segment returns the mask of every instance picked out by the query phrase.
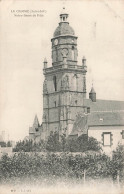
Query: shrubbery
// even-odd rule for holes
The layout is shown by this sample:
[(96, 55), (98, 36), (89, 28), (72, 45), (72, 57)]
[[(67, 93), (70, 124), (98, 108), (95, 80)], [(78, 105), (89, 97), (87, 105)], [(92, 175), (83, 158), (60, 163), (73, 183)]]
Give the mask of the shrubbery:
[[(85, 172), (86, 179), (104, 179), (109, 178), (114, 180), (112, 181), (121, 182), (123, 185), (124, 177), (124, 145), (118, 145), (117, 149), (112, 153), (112, 157), (107, 156), (106, 154), (101, 152), (101, 147), (98, 141), (92, 137), (88, 137), (85, 135), (80, 136), (79, 138), (73, 139), (66, 139), (63, 134), (60, 138), (57, 133), (51, 133), (46, 142), (42, 140), (38, 143), (34, 143), (31, 140), (27, 141), (23, 141), (17, 142), (16, 146), (13, 151), (19, 152), (14, 154), (11, 158), (6, 155), (3, 155), (0, 161), (0, 182), (9, 182), (15, 181), (22, 182), (22, 180), (28, 180), (28, 182), (35, 182), (39, 181), (48, 183), (52, 183), (58, 179), (63, 179), (66, 181), (70, 180), (74, 180), (78, 181), (83, 179)], [(35, 153), (37, 152), (44, 152), (42, 153)]]
[(23, 141), (25, 140), (17, 142), (15, 148), (13, 148), (13, 151), (16, 152), (22, 152), (20, 151), (29, 152), (39, 152), (47, 150), (45, 148), (45, 143), (42, 139), (40, 142), (36, 143), (31, 140), (29, 140)]
[(94, 138), (92, 137), (87, 138), (89, 137), (87, 135), (83, 135), (77, 138), (66, 138), (64, 134), (59, 137), (59, 134), (56, 132), (51, 132), (50, 136), (48, 137), (47, 141), (43, 141), (42, 139), (39, 143), (33, 143), (33, 141), (31, 140), (22, 141), (18, 142), (13, 150), (15, 152), (21, 151), (28, 152), (40, 152), (44, 151), (57, 152), (83, 152), (91, 150), (94, 151), (100, 151), (101, 149), (100, 143)]
[(115, 151), (113, 151), (113, 153), (110, 167), (110, 171), (114, 179), (116, 180), (118, 176), (119, 181), (122, 182), (124, 181), (124, 145), (118, 144), (118, 145)]
[(123, 177), (121, 176), (121, 172), (124, 171), (124, 159), (121, 154), (124, 150), (123, 146), (117, 148), (113, 155), (112, 159), (108, 156), (103, 153), (95, 154), (91, 154), (59, 153), (45, 153), (41, 155), (40, 153), (22, 153), (24, 152), (19, 153), (15, 153), (12, 157), (8, 157), (7, 155), (3, 155), (0, 161), (0, 183), (10, 183), (18, 181), (19, 183), (26, 180), (29, 182), (34, 183), (38, 181), (40, 183), (52, 183), (57, 180), (63, 179), (66, 181), (71, 180), (69, 181), (74, 181), (74, 180), (79, 182), (84, 176), (84, 171), (86, 176), (86, 180), (93, 179), (102, 179), (106, 178), (117, 179), (118, 173), (119, 172), (120, 179), (121, 183), (123, 181)]
[[(85, 171), (86, 180), (93, 179), (104, 179), (109, 178), (117, 181), (117, 178), (123, 185), (124, 175), (124, 146), (118, 145), (117, 149), (113, 153), (112, 158), (103, 153), (98, 153), (90, 154), (82, 153), (78, 154), (74, 153), (56, 153), (44, 152), (44, 154), (39, 153), (29, 153), (19, 152), (14, 154), (10, 157), (4, 154), (0, 160), (0, 183), (20, 183), (26, 180), (31, 183), (39, 182), (42, 183), (52, 183), (58, 179), (64, 179), (65, 182), (69, 180), (73, 181), (75, 180), (79, 182), (84, 176)], [(118, 178), (119, 175), (119, 180)]]
[[(106, 166), (107, 156), (100, 155), (94, 157), (90, 155), (83, 156), (81, 155), (76, 155), (76, 156), (64, 154), (56, 155), (58, 154), (49, 154), (45, 155), (31, 154), (31, 155), (24, 153), (19, 153), (12, 156), (14, 157), (9, 157), (5, 155), (1, 158), (0, 165), (1, 166), (0, 173), (0, 178), (2, 182), (8, 182), (15, 181), (16, 179), (21, 182), (23, 180), (30, 180), (34, 181), (39, 179), (42, 181), (47, 180), (48, 182), (53, 179), (58, 180), (56, 179), (64, 178), (65, 180), (72, 179), (81, 179), (83, 176), (84, 169), (87, 170), (87, 178), (94, 178), (94, 179), (98, 178), (107, 177), (110, 173), (107, 169), (107, 173), (106, 171)], [(98, 165), (100, 163), (101, 167), (100, 169)], [(105, 160), (103, 164), (103, 156)]]
[(1, 141), (0, 144), (1, 147), (12, 147), (12, 143), (9, 141), (7, 142)]

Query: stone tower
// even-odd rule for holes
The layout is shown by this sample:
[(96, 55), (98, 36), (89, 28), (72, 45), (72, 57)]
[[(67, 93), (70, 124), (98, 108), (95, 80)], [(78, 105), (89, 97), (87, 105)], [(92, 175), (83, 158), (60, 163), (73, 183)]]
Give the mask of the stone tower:
[(77, 59), (78, 55), (77, 44), (77, 37), (72, 27), (70, 27), (68, 20), (68, 15), (63, 8), (63, 13), (60, 14), (60, 22), (54, 33), (52, 40), (51, 38), (52, 50), (52, 67), (47, 68), (47, 59), (44, 60), (44, 68), (43, 70), (45, 78), (43, 85), (43, 118), (42, 122), (43, 132), (48, 136), (51, 131), (58, 131), (60, 135), (64, 133), (68, 136), (71, 132), (77, 114), (84, 112), (85, 105), (84, 104), (84, 100), (86, 97), (86, 73), (87, 71), (86, 60), (84, 57), (82, 60), (82, 64), (78, 65)]

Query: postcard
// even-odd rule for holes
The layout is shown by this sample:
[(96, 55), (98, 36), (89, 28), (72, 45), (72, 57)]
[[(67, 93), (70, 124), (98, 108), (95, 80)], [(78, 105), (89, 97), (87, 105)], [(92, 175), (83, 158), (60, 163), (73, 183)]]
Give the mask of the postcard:
[(121, 0), (115, 0), (111, 1), (107, 0), (57, 0), (0, 0), (0, 7), (0, 96), (1, 100), (0, 105), (0, 191), (1, 194), (15, 193), (50, 194), (64, 194), (68, 193), (81, 194), (120, 194), (124, 192), (124, 93), (124, 29), (124, 2)]

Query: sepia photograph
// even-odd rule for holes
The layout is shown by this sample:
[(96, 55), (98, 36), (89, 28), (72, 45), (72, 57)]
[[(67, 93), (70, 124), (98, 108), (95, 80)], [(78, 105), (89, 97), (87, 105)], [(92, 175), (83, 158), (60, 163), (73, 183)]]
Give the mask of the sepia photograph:
[(0, 0), (0, 111), (0, 194), (20, 194), (18, 193), (33, 194), (124, 194), (124, 10), (124, 0), (23, 0)]

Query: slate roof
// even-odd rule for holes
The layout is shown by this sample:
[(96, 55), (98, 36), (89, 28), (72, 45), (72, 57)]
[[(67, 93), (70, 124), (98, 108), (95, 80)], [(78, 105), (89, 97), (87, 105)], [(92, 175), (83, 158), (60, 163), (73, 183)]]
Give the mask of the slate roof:
[(88, 115), (88, 122), (87, 120), (88, 126), (119, 126), (123, 125), (124, 127), (124, 112), (92, 112), (92, 113)]
[(85, 99), (84, 104), (85, 106), (90, 107), (91, 112), (98, 111), (96, 112), (101, 111), (117, 111), (124, 110), (124, 101), (120, 101), (108, 100), (101, 100), (97, 99), (96, 102), (92, 102), (92, 100), (90, 99)]
[(33, 126), (31, 127), (29, 127), (29, 133), (32, 133), (30, 134), (35, 133), (36, 133), (36, 128), (37, 130), (40, 126), (37, 115), (35, 115), (34, 122), (33, 121)]
[[(87, 131), (89, 127), (94, 126), (124, 126), (124, 102), (114, 101), (97, 100), (97, 103), (95, 103), (91, 101), (90, 103), (93, 104), (91, 107), (92, 110), (90, 114), (88, 114), (78, 115), (75, 122), (74, 123), (72, 131), (70, 135), (78, 135), (80, 131), (82, 134), (86, 134)], [(108, 112), (107, 110), (108, 108)], [(89, 103), (89, 100), (88, 101)]]

